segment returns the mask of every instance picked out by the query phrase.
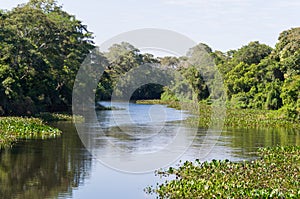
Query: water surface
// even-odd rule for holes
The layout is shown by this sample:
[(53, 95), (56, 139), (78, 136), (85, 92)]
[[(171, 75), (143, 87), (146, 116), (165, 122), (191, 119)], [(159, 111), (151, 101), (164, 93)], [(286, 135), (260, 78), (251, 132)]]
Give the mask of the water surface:
[[(89, 124), (89, 129), (93, 129), (94, 134), (87, 138), (94, 139), (89, 152), (82, 143), (73, 124), (69, 122), (62, 122), (53, 124), (64, 131), (62, 137), (51, 140), (26, 141), (17, 143), (13, 148), (0, 152), (0, 198), (92, 198), (150, 198), (154, 196), (147, 196), (142, 190), (147, 186), (156, 184), (160, 179), (154, 176), (153, 172), (138, 174), (118, 171), (118, 166), (108, 164), (110, 159), (115, 160), (120, 163), (134, 162), (137, 155), (148, 157), (152, 154), (156, 154), (149, 164), (154, 166), (172, 156), (171, 166), (177, 164), (179, 160), (192, 160), (198, 158), (202, 160), (221, 159), (227, 159), (235, 161), (248, 160), (256, 157), (254, 153), (260, 147), (280, 145), (300, 145), (300, 132), (290, 129), (225, 129), (220, 136), (212, 136), (203, 129), (192, 129), (180, 121), (190, 116), (188, 113), (160, 106), (117, 103), (113, 105), (122, 109), (118, 110), (98, 112), (98, 124)], [(181, 140), (164, 153), (159, 153), (173, 142), (178, 133)], [(186, 151), (185, 144), (192, 144)], [(139, 163), (138, 168), (143, 168), (143, 163)]]

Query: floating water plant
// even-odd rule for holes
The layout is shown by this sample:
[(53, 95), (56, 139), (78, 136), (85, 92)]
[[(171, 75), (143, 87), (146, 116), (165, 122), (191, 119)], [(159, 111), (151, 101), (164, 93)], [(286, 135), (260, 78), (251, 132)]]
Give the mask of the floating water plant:
[(9, 146), (14, 142), (21, 139), (42, 139), (53, 138), (59, 136), (62, 132), (58, 129), (45, 125), (41, 119), (33, 118), (11, 117), (0, 117), (0, 148), (3, 148)]
[(209, 162), (201, 162), (197, 159), (194, 163), (188, 161), (184, 163), (177, 168), (170, 168), (164, 171), (157, 171), (157, 175), (161, 177), (172, 177), (173, 180), (167, 180), (165, 183), (159, 184), (154, 188), (149, 186), (144, 190), (149, 194), (155, 194), (160, 198), (248, 198), (300, 198), (300, 146), (289, 146), (284, 147), (266, 148), (259, 150), (258, 154), (260, 158), (254, 161), (248, 162), (231, 162), (227, 160), (220, 161), (216, 160)]

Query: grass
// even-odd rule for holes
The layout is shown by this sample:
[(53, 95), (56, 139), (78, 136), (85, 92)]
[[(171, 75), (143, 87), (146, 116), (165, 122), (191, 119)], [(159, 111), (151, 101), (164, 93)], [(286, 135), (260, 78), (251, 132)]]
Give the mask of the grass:
[(226, 118), (221, 117), (219, 118), (217, 114), (213, 115), (217, 117), (212, 117), (212, 112), (218, 110), (218, 107), (214, 107), (201, 102), (197, 104), (188, 102), (167, 101), (155, 100), (141, 100), (136, 103), (145, 104), (165, 104), (172, 108), (187, 110), (192, 113), (197, 114), (197, 117), (193, 117), (189, 118), (186, 122), (192, 126), (197, 126), (203, 128), (207, 128), (213, 124), (223, 122), (225, 127), (259, 128), (263, 127), (272, 128), (279, 128), (277, 127), (286, 128), (300, 128), (300, 122), (294, 121), (287, 118), (282, 115), (279, 111), (265, 110), (243, 109), (234, 109), (230, 107), (226, 107)]
[(11, 117), (0, 117), (0, 149), (1, 149), (12, 146), (13, 143), (19, 140), (26, 139), (44, 139), (53, 138), (58, 136), (62, 133), (61, 132), (60, 130), (49, 126), (44, 123), (43, 120), (37, 118), (33, 118)]
[(151, 194), (156, 194), (158, 198), (246, 198), (300, 198), (300, 146), (291, 146), (281, 147), (259, 149), (258, 154), (260, 158), (254, 161), (248, 162), (231, 162), (227, 160), (222, 161), (214, 160), (210, 162), (204, 162), (202, 163), (198, 160), (191, 162), (187, 161), (177, 168), (170, 168), (165, 171), (157, 171), (156, 174), (161, 177), (173, 177), (173, 180), (167, 180), (165, 183), (159, 184), (155, 187), (151, 186), (145, 189), (146, 193)]

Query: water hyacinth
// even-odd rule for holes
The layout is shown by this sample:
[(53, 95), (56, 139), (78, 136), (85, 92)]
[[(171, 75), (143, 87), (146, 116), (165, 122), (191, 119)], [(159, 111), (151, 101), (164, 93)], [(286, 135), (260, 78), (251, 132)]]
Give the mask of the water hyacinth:
[(220, 161), (216, 160), (201, 163), (198, 159), (194, 162), (186, 162), (177, 168), (170, 168), (166, 171), (157, 171), (157, 175), (163, 177), (170, 176), (175, 177), (174, 180), (170, 180), (158, 185), (154, 188), (149, 186), (144, 190), (149, 194), (157, 194), (158, 198), (300, 198), (300, 146), (287, 146), (283, 147), (266, 148), (259, 150), (258, 154), (260, 158), (254, 161), (248, 162), (231, 162), (227, 160)]
[(10, 117), (0, 117), (0, 148), (2, 148), (10, 146), (14, 142), (21, 139), (42, 139), (53, 138), (59, 136), (62, 132), (58, 129), (45, 125), (41, 119), (35, 118)]
[(54, 113), (46, 112), (42, 112), (40, 113), (35, 115), (36, 118), (40, 118), (41, 119), (45, 122), (53, 122), (66, 121), (70, 121), (83, 122), (84, 120), (84, 118), (83, 117), (79, 115), (75, 115), (70, 113)]

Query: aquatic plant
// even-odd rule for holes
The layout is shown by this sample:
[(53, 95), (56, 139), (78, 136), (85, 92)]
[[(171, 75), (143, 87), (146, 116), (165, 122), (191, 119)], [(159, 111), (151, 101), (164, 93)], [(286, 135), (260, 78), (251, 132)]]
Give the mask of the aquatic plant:
[(82, 116), (78, 115), (74, 115), (70, 113), (58, 113), (42, 112), (43, 113), (36, 114), (35, 117), (38, 118), (39, 118), (45, 122), (51, 122), (68, 121), (74, 121), (79, 122), (84, 121), (84, 118)]
[(157, 176), (172, 178), (161, 184), (158, 183), (156, 187), (150, 186), (144, 190), (149, 194), (157, 194), (158, 198), (300, 198), (300, 146), (290, 146), (282, 147), (278, 146), (273, 148), (266, 148), (258, 150), (259, 159), (253, 161), (235, 162), (231, 162), (228, 160), (214, 160), (210, 162), (200, 162), (198, 159), (193, 162), (187, 161), (177, 168), (170, 167), (168, 170), (161, 170), (156, 172)]
[(11, 146), (12, 143), (18, 140), (25, 139), (42, 139), (53, 138), (60, 135), (61, 133), (62, 132), (58, 129), (45, 125), (41, 119), (35, 118), (10, 117), (0, 117), (0, 148)]
[(271, 128), (283, 127), (286, 128), (300, 128), (300, 123), (289, 119), (284, 117), (280, 112), (272, 110), (243, 109), (239, 109), (231, 108), (230, 106), (226, 107), (226, 118), (220, 117), (211, 117), (213, 108), (212, 105), (207, 104), (203, 102), (196, 103), (190, 102), (164, 101), (160, 100), (141, 100), (136, 103), (143, 104), (163, 104), (167, 105), (172, 108), (181, 109), (186, 110), (192, 113), (196, 114), (195, 117), (191, 117), (185, 121), (186, 123), (192, 126), (197, 127), (205, 128), (209, 127), (213, 123), (217, 123), (222, 120), (224, 123), (224, 127), (231, 127), (254, 128), (264, 127)]

